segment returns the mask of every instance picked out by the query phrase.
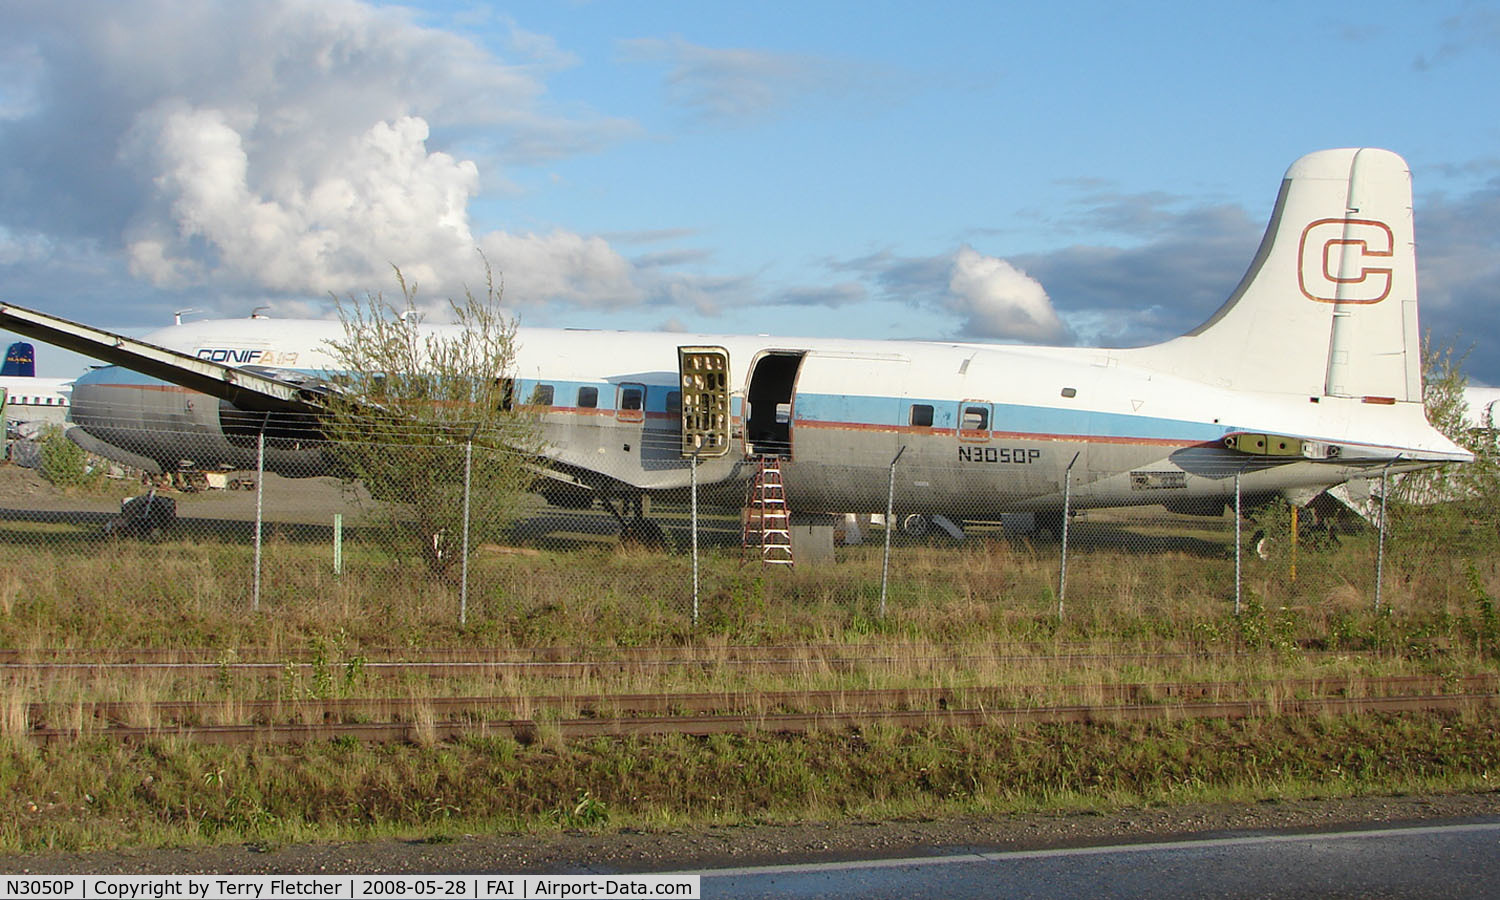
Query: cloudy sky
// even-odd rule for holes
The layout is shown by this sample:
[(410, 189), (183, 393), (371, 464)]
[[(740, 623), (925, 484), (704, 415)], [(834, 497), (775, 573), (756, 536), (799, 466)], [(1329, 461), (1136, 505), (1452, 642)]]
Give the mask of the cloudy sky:
[[(1238, 281), (1257, 246), (1285, 167), (1308, 150), (1380, 145), (1405, 155), (1415, 174), (1423, 327), (1465, 353), (1473, 381), (1500, 385), (1500, 6), (1465, 2), (1041, 4), (832, 2), (735, 4), (645, 2), (369, 3), (346, 0), (0, 3), (0, 298), (131, 333), (168, 323), (177, 309), (238, 316), (264, 305), (279, 315), (328, 315), (330, 296), (394, 290), (397, 266), (431, 303), (483, 281), (482, 255), (503, 279), (506, 300), (524, 324), (894, 338), (935, 338), (1129, 346), (1166, 339), (1206, 319)], [(76, 375), (79, 360), (41, 347), (43, 375)]]

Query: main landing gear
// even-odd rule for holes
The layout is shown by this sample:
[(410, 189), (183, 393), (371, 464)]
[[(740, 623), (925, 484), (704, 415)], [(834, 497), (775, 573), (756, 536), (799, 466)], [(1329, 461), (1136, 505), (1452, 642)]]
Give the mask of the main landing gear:
[(617, 499), (607, 494), (600, 495), (600, 503), (620, 522), (620, 540), (622, 544), (632, 544), (650, 549), (661, 550), (667, 549), (666, 533), (658, 523), (646, 517), (645, 512), (646, 504), (644, 495), (638, 493)]

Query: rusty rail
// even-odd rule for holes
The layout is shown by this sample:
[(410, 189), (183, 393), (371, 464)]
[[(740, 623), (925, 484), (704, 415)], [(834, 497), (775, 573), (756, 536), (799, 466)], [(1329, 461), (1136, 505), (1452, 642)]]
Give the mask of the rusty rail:
[(487, 715), (528, 716), (539, 710), (573, 710), (588, 716), (661, 715), (671, 713), (709, 713), (748, 709), (808, 711), (951, 708), (967, 705), (991, 707), (1022, 702), (1028, 697), (1064, 695), (1097, 697), (1101, 702), (1138, 703), (1160, 700), (1186, 701), (1247, 699), (1264, 693), (1383, 696), (1398, 694), (1478, 693), (1500, 691), (1500, 675), (1476, 675), (1453, 677), (1414, 675), (1352, 678), (1341, 676), (1259, 682), (1080, 683), (986, 687), (724, 692), (595, 694), (570, 695), (281, 699), (248, 701), (224, 700), (167, 701), (35, 702), (28, 704), (28, 721), (36, 724), (70, 715), (126, 724), (132, 719), (189, 724), (201, 723), (232, 712), (250, 722), (303, 721), (343, 722), (355, 717), (383, 716), (392, 721), (411, 721), (420, 715), (443, 717)]
[[(1165, 659), (1211, 656), (1259, 656), (1280, 652), (1175, 641), (1134, 642), (1101, 653), (1098, 643), (997, 641), (977, 643), (936, 642), (863, 644), (734, 645), (722, 646), (692, 645), (629, 647), (448, 647), (426, 648), (358, 647), (337, 651), (385, 664), (498, 663), (598, 663), (650, 662), (654, 664), (776, 660), (791, 661), (835, 657), (884, 656), (904, 647), (922, 652), (1004, 659), (1108, 660)], [(109, 648), (0, 648), (0, 666), (32, 666), (50, 663), (75, 666), (172, 664), (210, 666), (312, 664), (314, 652), (306, 648), (291, 652), (264, 647), (210, 648), (113, 647)], [(1303, 642), (1298, 649), (1313, 655), (1348, 654), (1348, 650), (1328, 651), (1315, 642)], [(1363, 656), (1402, 655), (1405, 647), (1357, 650)], [(1439, 653), (1448, 648), (1434, 645), (1425, 649)]]
[[(1047, 723), (1085, 723), (1262, 717), (1270, 715), (1295, 716), (1466, 710), (1494, 706), (1500, 698), (1493, 694), (1451, 695), (1268, 701), (1252, 700), (1175, 705), (1123, 705), (910, 711), (904, 710), (748, 715), (573, 718), (544, 723), (529, 719), (471, 722), (432, 722), (340, 723), (206, 726), (191, 728), (116, 728), (96, 733), (129, 743), (173, 738), (220, 744), (275, 744), (351, 738), (359, 741), (428, 743), (477, 736), (507, 735), (525, 743), (533, 740), (545, 729), (554, 729), (563, 739), (674, 734), (699, 735), (774, 732), (802, 733), (882, 723), (898, 727), (966, 727)], [(75, 740), (80, 734), (67, 729), (41, 729), (31, 733), (32, 740), (41, 744)]]
[[(824, 710), (802, 712), (632, 716), (580, 716), (543, 721), (533, 718), (438, 720), (418, 715), (407, 721), (288, 723), (155, 727), (120, 726), (101, 729), (37, 728), (28, 733), (31, 740), (42, 745), (96, 736), (131, 742), (174, 738), (218, 744), (295, 743), (341, 738), (377, 742), (406, 741), (428, 743), (471, 736), (506, 735), (527, 743), (549, 728), (565, 739), (606, 736), (679, 734), (698, 735), (756, 732), (801, 732), (846, 728), (878, 723), (907, 728), (1058, 723), (1083, 723), (1284, 716), (1333, 715), (1479, 709), (1500, 704), (1493, 676), (1476, 676), (1488, 689), (1483, 692), (1356, 697), (1214, 700), (1165, 704), (1118, 704), (988, 707), (982, 705), (964, 708)], [(798, 699), (834, 694), (843, 702), (860, 692), (796, 692)], [(678, 695), (673, 699), (726, 697), (734, 695)]]
[[(367, 678), (420, 676), (439, 678), (499, 676), (569, 680), (667, 671), (737, 669), (769, 674), (800, 674), (812, 671), (849, 673), (894, 666), (908, 667), (919, 664), (966, 665), (1044, 664), (1061, 669), (1090, 665), (1145, 665), (1202, 658), (1242, 659), (1273, 655), (1269, 653), (1084, 654), (1056, 656), (989, 655), (980, 654), (771, 657), (704, 656), (661, 659), (573, 660), (496, 660), (452, 661), (368, 660), (360, 657), (319, 662), (292, 661), (276, 662), (70, 662), (48, 661), (0, 663), (0, 678), (45, 677), (67, 674), (100, 677), (151, 674), (209, 677), (239, 676), (264, 679), (283, 677), (290, 671), (302, 676), (322, 670), (334, 672), (355, 666)], [(1307, 661), (1350, 656), (1347, 652), (1319, 651), (1302, 654)]]

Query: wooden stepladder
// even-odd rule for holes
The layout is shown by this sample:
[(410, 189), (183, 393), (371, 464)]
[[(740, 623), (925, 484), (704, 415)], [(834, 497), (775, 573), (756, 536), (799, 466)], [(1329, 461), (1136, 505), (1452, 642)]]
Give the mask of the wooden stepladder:
[(794, 565), (790, 534), (789, 514), (781, 475), (780, 458), (762, 457), (750, 486), (745, 517), (744, 547), (760, 547), (762, 563), (769, 565)]

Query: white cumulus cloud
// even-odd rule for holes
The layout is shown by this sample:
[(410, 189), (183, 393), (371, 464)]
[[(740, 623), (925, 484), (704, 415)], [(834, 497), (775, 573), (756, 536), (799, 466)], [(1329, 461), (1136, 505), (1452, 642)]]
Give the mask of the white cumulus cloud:
[(1016, 340), (1039, 343), (1055, 343), (1069, 339), (1069, 331), (1057, 314), (1047, 293), (1039, 282), (1003, 259), (982, 254), (965, 245), (954, 255), (948, 286), (947, 308), (965, 317), (963, 332), (970, 337)]
[(503, 181), (502, 163), (521, 165), (592, 149), (634, 131), (630, 123), (580, 112), (556, 113), (547, 104), (544, 76), (572, 62), (547, 39), (515, 30), (512, 59), (503, 59), (462, 36), (422, 26), (405, 10), (346, 0), (273, 0), (254, 4), (209, 0), (185, 6), (160, 0), (132, 0), (100, 6), (32, 5), (0, 0), (9, 29), (0, 46), (33, 73), (28, 103), (0, 103), (0, 180), (19, 186), (0, 224), (15, 233), (75, 236), (117, 247), (132, 276), (165, 289), (282, 295), (283, 302), (390, 286), (393, 264), (432, 302), (483, 280), (479, 249), (507, 284), (507, 301), (516, 304), (627, 305), (646, 301), (674, 276), (669, 272), (644, 275), (603, 239), (557, 229), (534, 234), (475, 228), (469, 209), (484, 185), (479, 156), (491, 181)]

